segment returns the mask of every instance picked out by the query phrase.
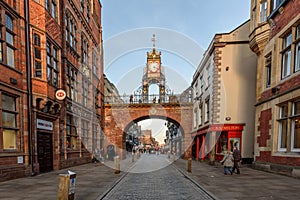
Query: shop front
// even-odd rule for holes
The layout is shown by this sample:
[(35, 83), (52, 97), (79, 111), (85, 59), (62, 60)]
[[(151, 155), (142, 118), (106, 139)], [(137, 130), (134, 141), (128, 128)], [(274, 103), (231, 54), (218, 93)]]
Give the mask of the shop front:
[[(192, 148), (192, 156), (197, 160), (207, 160), (212, 156), (212, 152), (215, 152), (215, 160), (222, 160), (223, 156), (226, 151), (233, 151), (233, 147), (236, 146), (242, 153), (242, 135), (244, 124), (212, 124), (214, 125), (207, 126), (199, 130), (194, 135), (194, 142)], [(215, 135), (215, 138), (212, 136)], [(212, 151), (213, 149), (214, 147), (214, 151)]]

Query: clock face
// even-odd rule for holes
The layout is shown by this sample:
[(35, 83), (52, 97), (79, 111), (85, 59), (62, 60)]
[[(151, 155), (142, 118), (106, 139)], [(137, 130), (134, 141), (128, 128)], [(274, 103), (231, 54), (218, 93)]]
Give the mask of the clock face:
[(149, 68), (151, 72), (156, 72), (159, 68), (159, 64), (156, 62), (152, 62), (149, 64)]

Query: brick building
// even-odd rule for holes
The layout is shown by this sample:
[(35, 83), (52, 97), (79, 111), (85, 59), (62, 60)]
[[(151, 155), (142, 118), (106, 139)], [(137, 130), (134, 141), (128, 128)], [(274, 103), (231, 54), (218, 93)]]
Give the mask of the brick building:
[(300, 1), (288, 0), (269, 0), (261, 1), (251, 0), (251, 17), (250, 48), (258, 55), (257, 70), (256, 105), (255, 133), (254, 150), (255, 165), (263, 169), (282, 172), (297, 176), (300, 171), (296, 169), (300, 164), (300, 86)]
[(241, 151), (244, 163), (252, 162), (253, 158), (253, 146), (254, 116), (255, 110), (253, 105), (255, 104), (256, 56), (249, 48), (249, 33), (250, 21), (248, 20), (230, 32), (224, 33), (216, 34), (211, 42), (194, 74), (192, 84), (194, 94), (193, 107), (193, 128), (192, 135), (194, 138), (192, 149), (192, 157), (195, 159), (209, 159), (212, 164), (217, 160), (221, 160), (226, 151), (233, 151), (233, 147), (237, 146)]
[[(93, 155), (101, 147), (103, 122), (104, 79), (103, 75), (101, 13), (101, 3), (96, 0), (89, 1), (77, 0), (72, 1), (38, 0), (31, 0), (27, 1), (0, 1), (2, 21), (5, 25), (1, 27), (3, 37), (0, 66), (1, 71), (0, 80), (0, 110), (2, 118), (0, 125), (0, 181), (59, 169), (83, 163), (90, 162)], [(60, 95), (65, 93), (66, 99), (59, 99)], [(57, 97), (57, 91), (61, 91)]]

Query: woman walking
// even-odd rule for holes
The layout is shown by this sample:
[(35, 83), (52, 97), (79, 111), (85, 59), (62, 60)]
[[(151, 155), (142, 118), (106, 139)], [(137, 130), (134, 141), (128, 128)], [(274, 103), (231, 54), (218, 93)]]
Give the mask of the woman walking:
[(231, 152), (229, 151), (228, 150), (221, 161), (220, 161), (224, 167), (224, 173), (226, 176), (228, 171), (232, 176), (233, 170), (232, 172), (233, 162), (233, 157)]

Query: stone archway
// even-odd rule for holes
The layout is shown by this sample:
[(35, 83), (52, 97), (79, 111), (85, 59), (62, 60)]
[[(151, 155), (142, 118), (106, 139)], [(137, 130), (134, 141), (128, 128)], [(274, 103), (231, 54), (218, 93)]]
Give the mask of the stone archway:
[(110, 144), (114, 144), (117, 148), (116, 152), (122, 159), (126, 153), (124, 145), (124, 132), (126, 131), (126, 127), (133, 122), (139, 121), (140, 119), (153, 118), (162, 118), (170, 120), (175, 122), (179, 124), (184, 133), (181, 142), (182, 146), (181, 148), (184, 152), (183, 157), (187, 158), (191, 156), (191, 150), (190, 146), (192, 141), (191, 133), (192, 127), (192, 103), (165, 103), (161, 104), (115, 104), (113, 105), (109, 104), (105, 105), (105, 123), (104, 132), (106, 139), (106, 146)]

